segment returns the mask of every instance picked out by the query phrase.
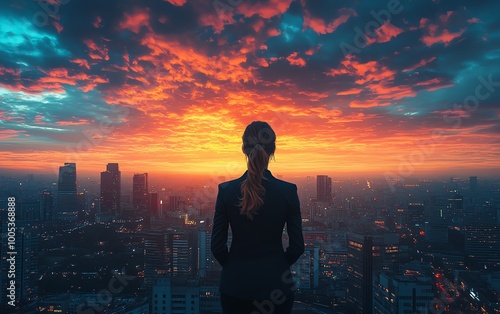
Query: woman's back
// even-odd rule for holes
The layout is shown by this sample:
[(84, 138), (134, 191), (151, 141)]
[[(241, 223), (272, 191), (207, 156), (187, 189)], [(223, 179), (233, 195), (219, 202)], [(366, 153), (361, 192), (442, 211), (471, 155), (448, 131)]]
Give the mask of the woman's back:
[[(222, 266), (220, 290), (226, 301), (229, 297), (250, 300), (266, 300), (262, 302), (277, 301), (267, 306), (279, 307), (279, 303), (288, 297), (293, 301), (293, 293), (296, 289), (290, 272), (290, 267), (304, 251), (304, 243), (302, 233), (300, 206), (296, 185), (276, 178), (267, 169), (268, 157), (274, 153), (274, 138), (270, 136), (272, 142), (262, 141), (262, 124), (256, 126), (255, 122), (245, 130), (243, 150), (248, 157), (248, 169), (240, 178), (219, 184), (213, 225), (211, 249), (214, 256)], [(284, 251), (282, 241), (283, 229), (286, 224), (289, 237), (289, 246)], [(231, 249), (227, 248), (228, 227), (231, 227), (232, 235)], [(254, 139), (248, 136), (249, 128), (253, 126)], [(223, 309), (228, 306), (228, 302), (222, 301)], [(230, 304), (235, 305), (234, 298)]]

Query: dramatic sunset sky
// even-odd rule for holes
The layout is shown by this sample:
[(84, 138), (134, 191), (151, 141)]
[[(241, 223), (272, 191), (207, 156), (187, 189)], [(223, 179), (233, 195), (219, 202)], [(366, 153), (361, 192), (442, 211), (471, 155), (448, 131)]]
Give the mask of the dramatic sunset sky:
[(118, 162), (123, 172), (156, 172), (219, 175), (241, 174), (247, 167), (241, 149), (241, 135), (246, 125), (255, 120), (269, 121), (277, 133), (276, 160), (269, 165), (273, 173), (291, 175), (391, 173), (402, 177), (420, 173), (449, 174), (490, 174), (500, 172), (500, 1), (430, 0), (351, 1), (149, 0), (18, 0), (2, 2), (0, 14), (0, 169), (53, 173), (65, 162), (77, 162), (77, 172), (97, 175), (108, 162)]

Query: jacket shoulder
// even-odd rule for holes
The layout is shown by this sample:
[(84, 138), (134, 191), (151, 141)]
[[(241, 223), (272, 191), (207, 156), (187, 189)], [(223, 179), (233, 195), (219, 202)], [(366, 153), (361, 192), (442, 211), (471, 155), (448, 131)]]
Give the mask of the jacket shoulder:
[(290, 190), (297, 189), (297, 185), (293, 183), (276, 178), (273, 178), (273, 182), (277, 185), (281, 187), (282, 189), (286, 190)]
[(224, 189), (228, 187), (229, 186), (235, 185), (236, 184), (240, 181), (242, 180), (239, 179), (236, 179), (232, 180), (219, 183), (219, 188)]

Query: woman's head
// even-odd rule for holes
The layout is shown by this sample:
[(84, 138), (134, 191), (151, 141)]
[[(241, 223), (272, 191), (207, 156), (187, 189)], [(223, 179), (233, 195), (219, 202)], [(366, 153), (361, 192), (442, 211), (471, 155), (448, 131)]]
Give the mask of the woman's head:
[(267, 167), (270, 159), (274, 154), (276, 147), (275, 143), (276, 137), (275, 133), (267, 122), (255, 121), (247, 126), (242, 137), (243, 142), (242, 149), (247, 158), (247, 165), (248, 169), (247, 178), (241, 183), (242, 199), (240, 199), (241, 214), (247, 215), (248, 218), (253, 219), (253, 215), (257, 213), (257, 211), (263, 203), (263, 197), (265, 193), (265, 189), (261, 183), (264, 171)]

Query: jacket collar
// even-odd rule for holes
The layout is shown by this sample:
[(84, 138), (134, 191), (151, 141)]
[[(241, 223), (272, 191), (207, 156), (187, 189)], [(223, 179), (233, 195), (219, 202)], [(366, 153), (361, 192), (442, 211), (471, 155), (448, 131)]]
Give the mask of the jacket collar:
[[(274, 177), (271, 172), (267, 169), (264, 169), (264, 177), (269, 178), (269, 179), (272, 178), (274, 179)], [(247, 177), (248, 171), (247, 169), (243, 175), (242, 175), (241, 179), (245, 179)]]

